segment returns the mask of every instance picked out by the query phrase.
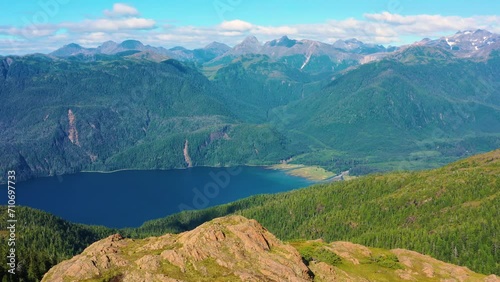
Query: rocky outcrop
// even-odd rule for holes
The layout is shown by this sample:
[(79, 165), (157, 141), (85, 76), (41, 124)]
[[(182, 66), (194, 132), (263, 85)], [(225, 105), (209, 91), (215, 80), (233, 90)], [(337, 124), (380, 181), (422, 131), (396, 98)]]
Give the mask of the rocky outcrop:
[(77, 128), (76, 127), (76, 118), (72, 110), (70, 109), (69, 108), (68, 113), (69, 126), (68, 129), (68, 137), (71, 142), (72, 143), (78, 146), (80, 146)]
[(77, 281), (96, 278), (109, 279), (114, 278), (118, 281), (213, 281), (207, 278), (227, 277), (229, 281), (312, 281), (308, 269), (297, 250), (291, 246), (284, 244), (254, 220), (249, 220), (240, 216), (229, 216), (206, 223), (191, 231), (176, 235), (168, 234), (162, 237), (139, 240), (125, 239), (118, 235), (114, 235), (91, 245), (81, 254), (59, 264), (50, 270), (44, 277), (42, 281)]
[(122, 248), (128, 246), (133, 240), (122, 238), (120, 235), (116, 234), (93, 244), (86, 249), (83, 254), (76, 256), (69, 260), (62, 262), (48, 272), (44, 277), (44, 281), (67, 281), (63, 279), (85, 280), (100, 276), (108, 270), (118, 267), (126, 266), (128, 262), (121, 256), (120, 251)]
[(189, 143), (187, 139), (186, 138), (183, 150), (183, 153), (185, 161), (188, 167), (193, 167), (193, 164), (190, 156), (189, 155)]
[[(170, 282), (191, 281), (377, 281), (500, 281), (496, 275), (487, 276), (475, 273), (466, 268), (445, 263), (424, 255), (412, 251), (397, 249), (392, 251), (371, 248), (347, 242), (335, 242), (328, 244), (320, 240), (283, 243), (257, 222), (240, 216), (230, 216), (212, 220), (191, 231), (179, 234), (170, 234), (138, 240), (126, 239), (117, 234), (92, 244), (79, 255), (55, 266), (45, 275), (42, 281), (62, 282), (67, 281), (121, 281), (125, 282), (150, 281), (166, 281)], [(331, 260), (332, 256), (340, 257), (340, 260)], [(316, 255), (311, 250), (320, 251)]]

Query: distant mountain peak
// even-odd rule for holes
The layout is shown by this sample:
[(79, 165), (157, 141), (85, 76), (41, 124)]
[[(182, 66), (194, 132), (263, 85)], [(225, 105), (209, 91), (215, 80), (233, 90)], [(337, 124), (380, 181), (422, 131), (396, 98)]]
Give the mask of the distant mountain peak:
[(140, 48), (144, 47), (143, 43), (137, 40), (126, 40), (119, 44), (120, 47), (127, 49), (135, 49), (139, 50)]
[(494, 34), (486, 30), (478, 29), (476, 30), (469, 30), (459, 31), (452, 37), (463, 36), (490, 36)]
[(355, 38), (351, 38), (346, 40), (343, 42), (349, 43), (364, 44), (363, 42)]
[(388, 51), (388, 49), (381, 45), (372, 44), (368, 44), (361, 41), (355, 38), (352, 38), (344, 40), (338, 40), (331, 45), (334, 47), (343, 50), (350, 53), (361, 54), (368, 54), (383, 53)]
[(293, 40), (288, 38), (288, 36), (284, 35), (286, 36), (282, 36), (280, 39), (276, 40), (273, 40), (269, 42), (269, 46), (274, 47), (276, 46), (281, 47), (285, 47), (290, 48), (294, 46), (297, 42), (297, 40)]
[(336, 41), (332, 44), (333, 46), (340, 49), (349, 50), (357, 48), (364, 43), (354, 38), (350, 38), (352, 39), (342, 40), (340, 39)]
[(108, 54), (112, 53), (117, 47), (118, 45), (119, 44), (113, 41), (107, 41), (105, 42), (97, 48), (99, 52), (103, 53), (104, 54)]
[(226, 44), (214, 41), (214, 42), (211, 43), (205, 46), (203, 49), (229, 49), (231, 48), (227, 45)]
[(69, 44), (64, 46), (64, 47), (71, 48), (77, 48), (82, 49), (84, 48), (80, 45), (75, 43), (71, 43)]
[(490, 35), (494, 34), (486, 30), (480, 29), (475, 30), (473, 33), (476, 34), (486, 34)]
[(255, 36), (251, 35), (249, 36), (248, 36), (243, 40), (241, 44), (256, 44), (261, 45), (261, 44), (257, 38)]
[(109, 41), (105, 41), (104, 44), (103, 42), (101, 46), (108, 45), (117, 45), (117, 43), (111, 40), (107, 40)]
[(182, 51), (189, 50), (184, 47), (180, 46), (175, 46), (175, 47), (168, 49), (171, 51)]
[(71, 43), (62, 47), (51, 53), (49, 54), (58, 57), (67, 57), (75, 55), (88, 53), (90, 49), (87, 49), (75, 43)]
[(457, 57), (488, 57), (492, 50), (500, 48), (500, 35), (492, 33), (486, 30), (478, 29), (474, 30), (469, 30), (459, 31), (451, 36), (445, 36), (435, 40), (421, 41), (413, 45), (425, 45), (433, 47), (438, 47), (447, 50), (451, 50)]
[(261, 44), (256, 37), (252, 35), (247, 37), (239, 44), (233, 47), (232, 52), (235, 55), (242, 55), (252, 53), (259, 53), (261, 48)]

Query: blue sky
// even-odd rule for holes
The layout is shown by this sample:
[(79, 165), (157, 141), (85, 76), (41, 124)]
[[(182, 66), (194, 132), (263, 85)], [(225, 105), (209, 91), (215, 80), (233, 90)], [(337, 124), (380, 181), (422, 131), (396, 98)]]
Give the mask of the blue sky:
[(133, 38), (155, 46), (171, 47), (181, 45), (190, 48), (201, 47), (213, 41), (234, 45), (249, 35), (254, 35), (263, 42), (286, 35), (292, 38), (317, 40), (328, 43), (341, 39), (356, 38), (365, 42), (392, 45), (408, 44), (425, 37), (436, 37), (452, 34), (459, 30), (481, 28), (500, 33), (499, 21), (500, 1), (431, 0), (311, 0), (307, 1), (281, 0), (195, 0), (173, 1), (133, 0), (124, 2), (104, 0), (28, 0), (24, 1), (0, 1), (0, 11), (9, 11), (0, 17), (0, 54), (20, 54), (51, 51), (63, 45), (73, 42), (90, 47), (95, 47), (108, 40), (120, 41)]

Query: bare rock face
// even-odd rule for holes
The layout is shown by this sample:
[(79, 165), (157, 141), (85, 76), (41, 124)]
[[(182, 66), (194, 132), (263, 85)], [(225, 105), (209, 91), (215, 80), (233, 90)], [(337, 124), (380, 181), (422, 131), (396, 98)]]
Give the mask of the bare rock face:
[(52, 269), (45, 275), (43, 280), (46, 281), (63, 282), (65, 278), (68, 279), (82, 280), (89, 279), (102, 275), (105, 271), (115, 267), (125, 266), (128, 262), (119, 255), (118, 254), (120, 249), (128, 245), (132, 240), (127, 239), (123, 239), (120, 235), (116, 234), (95, 243), (90, 246), (80, 255), (76, 256), (71, 259), (62, 262)]
[(206, 223), (191, 231), (176, 235), (168, 234), (164, 236), (139, 240), (124, 239), (119, 235), (114, 235), (95, 243), (90, 246), (81, 254), (69, 260), (62, 262), (50, 270), (44, 277), (42, 281), (78, 281), (89, 279), (106, 279), (120, 281), (211, 281), (223, 277), (225, 281), (312, 281), (308, 269), (297, 250), (291, 246), (284, 244), (254, 220), (249, 220), (240, 216), (229, 216)]
[(55, 266), (45, 275), (42, 281), (60, 282), (75, 281), (147, 282), (160, 281), (164, 282), (213, 281), (290, 281), (294, 282), (311, 281), (361, 281), (484, 281), (491, 282), (500, 281), (496, 275), (488, 276), (476, 273), (467, 268), (446, 263), (415, 252), (401, 249), (387, 250), (372, 248), (348, 242), (338, 242), (326, 243), (322, 240), (308, 241), (296, 241), (284, 244), (257, 222), (240, 216), (229, 216), (212, 220), (191, 231), (179, 234), (169, 234), (159, 237), (152, 237), (140, 240), (125, 239), (117, 234), (92, 244), (79, 255)]
[(186, 268), (186, 262), (191, 261), (198, 262), (213, 258), (219, 266), (230, 269), (241, 278), (252, 278), (261, 281), (269, 280), (280, 281), (309, 281), (308, 269), (303, 263), (300, 255), (293, 247), (285, 245), (254, 220), (249, 220), (239, 216), (234, 216), (227, 218), (217, 219), (198, 228), (196, 232), (187, 232), (180, 235), (175, 243), (183, 245), (165, 256), (173, 265), (180, 262), (179, 268)]
[(426, 255), (421, 254), (416, 252), (402, 249), (395, 249), (390, 251), (396, 255), (400, 263), (404, 265), (406, 269), (406, 273), (400, 270), (401, 276), (405, 280), (411, 280), (416, 281), (426, 279), (431, 279), (444, 280), (442, 279), (436, 279), (442, 277), (450, 277), (445, 281), (500, 281), (500, 279), (494, 275), (484, 278), (479, 276), (466, 267), (463, 267), (443, 262)]

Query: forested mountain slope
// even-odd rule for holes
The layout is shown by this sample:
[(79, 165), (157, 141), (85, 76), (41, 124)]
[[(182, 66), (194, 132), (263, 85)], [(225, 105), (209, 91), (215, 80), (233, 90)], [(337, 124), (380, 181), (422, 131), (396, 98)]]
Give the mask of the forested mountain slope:
[(296, 158), (298, 162), (316, 161), (325, 165), (334, 165), (331, 160), (356, 159), (344, 168), (347, 169), (355, 163), (387, 170), (408, 169), (412, 167), (428, 167), (448, 162), (458, 157), (463, 157), (472, 152), (479, 152), (500, 147), (500, 53), (496, 53), (485, 61), (453, 59), (450, 54), (427, 47), (413, 47), (395, 57), (363, 65), (343, 75), (337, 75), (330, 84), (321, 90), (273, 111), (270, 115), (279, 128), (286, 128), (292, 140), (299, 140), (313, 152), (323, 151), (323, 160), (317, 152)]
[[(265, 165), (287, 160), (293, 163), (321, 166), (335, 172), (350, 170), (354, 174), (393, 170), (431, 168), (480, 152), (500, 147), (500, 53), (494, 50), (485, 58), (458, 58), (450, 51), (428, 46), (412, 46), (387, 55), (384, 59), (347, 69), (339, 73), (335, 70), (323, 71), (318, 75), (297, 66), (296, 61), (250, 53), (235, 57), (214, 68), (170, 59), (157, 62), (136, 56), (135, 50), (114, 54), (97, 54), (93, 57), (73, 56), (58, 58), (42, 55), (0, 57), (0, 97), (3, 106), (0, 110), (0, 156), (5, 160), (0, 169), (16, 170), (21, 179), (87, 170), (146, 169), (167, 169), (194, 166)], [(310, 64), (322, 63), (311, 59)]]
[[(195, 69), (174, 60), (168, 60), (158, 63), (145, 60), (126, 59), (117, 57), (90, 62), (54, 59), (40, 55), (1, 58), (0, 95), (3, 105), (0, 110), (0, 153), (2, 160), (1, 169), (16, 170), (21, 178), (68, 173), (83, 170), (109, 170), (127, 168), (165, 169), (201, 165), (221, 165), (271, 162), (288, 156), (283, 136), (267, 125), (245, 124), (239, 122), (223, 103), (217, 87)], [(192, 163), (187, 163), (185, 151), (189, 156)]]

